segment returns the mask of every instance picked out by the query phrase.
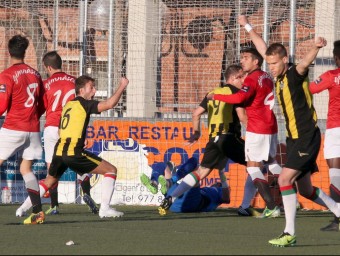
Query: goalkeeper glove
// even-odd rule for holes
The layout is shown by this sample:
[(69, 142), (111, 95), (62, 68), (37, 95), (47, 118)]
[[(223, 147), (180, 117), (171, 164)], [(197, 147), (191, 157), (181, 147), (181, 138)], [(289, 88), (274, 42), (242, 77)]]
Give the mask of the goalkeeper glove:
[(193, 133), (189, 139), (189, 142), (192, 143), (198, 140), (200, 136), (200, 132), (199, 131), (195, 131), (194, 134)]

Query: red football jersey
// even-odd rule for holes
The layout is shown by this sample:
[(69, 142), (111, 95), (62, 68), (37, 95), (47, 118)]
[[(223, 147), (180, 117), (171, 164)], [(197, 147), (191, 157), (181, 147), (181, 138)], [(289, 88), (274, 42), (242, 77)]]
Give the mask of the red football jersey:
[(328, 71), (324, 73), (317, 79), (310, 84), (309, 88), (312, 94), (318, 93), (324, 90), (328, 90), (329, 94), (328, 111), (326, 128), (328, 129), (338, 127), (340, 127), (340, 68)]
[(46, 120), (45, 127), (50, 126), (59, 126), (59, 123), (63, 106), (70, 100), (75, 99), (75, 78), (63, 72), (57, 72), (50, 77), (44, 81), (44, 87), (45, 91), (44, 98), (44, 103), (46, 110)]
[(247, 126), (247, 131), (259, 134), (274, 134), (278, 132), (277, 121), (273, 109), (275, 102), (274, 94), (273, 90), (274, 86), (272, 79), (267, 73), (261, 70), (255, 70), (247, 75), (244, 81), (242, 89), (237, 92), (237, 93), (229, 95), (222, 95), (214, 94), (214, 100), (219, 100), (233, 104), (238, 104), (242, 103), (242, 106), (245, 107), (248, 119)]
[(39, 120), (40, 116), (44, 111), (44, 107), (42, 98), (43, 90), (43, 83), (40, 74), (33, 68), (23, 63), (13, 65), (1, 73), (0, 74), (0, 115), (7, 111), (3, 127), (8, 129), (20, 131), (33, 132), (40, 132), (40, 124)]

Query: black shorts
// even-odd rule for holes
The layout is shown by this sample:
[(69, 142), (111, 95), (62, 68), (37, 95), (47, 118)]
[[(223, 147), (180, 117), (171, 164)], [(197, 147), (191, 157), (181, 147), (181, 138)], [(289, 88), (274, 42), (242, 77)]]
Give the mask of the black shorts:
[(237, 163), (244, 165), (246, 165), (245, 156), (244, 144), (244, 140), (238, 137), (233, 134), (222, 134), (217, 137), (211, 138), (207, 144), (204, 153), (203, 158), (201, 162), (201, 166), (206, 168), (213, 169), (223, 169), (226, 164), (226, 157)]
[(316, 160), (319, 153), (321, 142), (321, 134), (319, 128), (317, 128), (309, 133), (305, 134), (298, 139), (294, 139), (288, 138), (286, 139), (287, 151), (287, 160), (285, 164), (285, 167), (300, 171), (302, 172), (299, 178), (308, 172), (313, 172), (317, 170)]
[(68, 168), (69, 168), (77, 173), (77, 174), (82, 175), (86, 173), (90, 173), (92, 171), (101, 163), (102, 159), (98, 156), (90, 152), (83, 150), (81, 154), (80, 155), (70, 156), (56, 156), (54, 153), (53, 157), (49, 171), (49, 175), (50, 175), (56, 178), (60, 178), (67, 169)]

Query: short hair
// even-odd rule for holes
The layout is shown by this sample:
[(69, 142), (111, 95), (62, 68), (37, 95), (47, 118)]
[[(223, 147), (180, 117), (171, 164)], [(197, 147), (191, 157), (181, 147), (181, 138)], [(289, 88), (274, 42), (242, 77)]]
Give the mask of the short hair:
[(76, 95), (78, 95), (80, 91), (80, 89), (85, 87), (86, 84), (90, 81), (94, 82), (96, 80), (91, 77), (86, 75), (83, 75), (79, 77), (75, 80), (75, 89)]
[(333, 55), (334, 57), (338, 57), (340, 60), (340, 40), (336, 40), (338, 41), (334, 41)]
[(29, 41), (26, 37), (19, 35), (14, 35), (8, 42), (8, 50), (11, 57), (19, 59), (24, 59), (26, 51), (29, 45)]
[(54, 69), (61, 69), (62, 67), (62, 60), (59, 54), (55, 51), (51, 51), (47, 53), (43, 56), (43, 62), (46, 67), (50, 66), (51, 67)]
[(263, 63), (263, 58), (259, 52), (258, 52), (256, 48), (250, 47), (246, 48), (244, 48), (239, 52), (244, 53), (250, 53), (252, 55), (253, 59), (257, 59), (258, 61), (258, 66), (261, 67)]
[(234, 64), (229, 66), (228, 66), (226, 70), (224, 75), (225, 77), (225, 81), (228, 81), (229, 80), (231, 76), (237, 74), (241, 69), (242, 71), (242, 67), (239, 65)]
[(281, 58), (286, 57), (288, 56), (286, 48), (280, 43), (272, 43), (267, 49), (265, 53), (266, 56), (277, 55), (279, 55)]

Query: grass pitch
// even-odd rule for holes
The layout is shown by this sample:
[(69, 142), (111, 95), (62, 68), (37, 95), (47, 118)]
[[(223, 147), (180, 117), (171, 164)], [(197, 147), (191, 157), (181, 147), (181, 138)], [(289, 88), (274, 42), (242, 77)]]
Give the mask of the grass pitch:
[[(156, 207), (128, 206), (116, 206), (118, 210), (124, 211), (125, 215), (119, 219), (101, 219), (96, 215), (91, 214), (86, 205), (60, 205), (61, 215), (47, 216), (45, 224), (28, 226), (21, 224), (24, 219), (15, 217), (15, 211), (19, 205), (0, 205), (0, 232), (1, 236), (0, 249), (0, 255), (141, 255), (322, 255), (340, 255), (340, 232), (323, 232), (318, 229), (328, 224), (332, 217), (330, 212), (299, 211), (296, 224), (297, 228), (297, 246), (288, 248), (280, 248), (272, 247), (268, 244), (268, 240), (279, 235), (283, 230), (285, 222), (284, 217), (273, 219), (258, 219), (251, 217), (238, 217), (236, 209), (220, 209), (210, 213), (170, 214), (164, 217), (159, 216)], [(76, 244), (67, 247), (66, 243), (71, 240)], [(44, 211), (49, 207), (45, 204)]]

